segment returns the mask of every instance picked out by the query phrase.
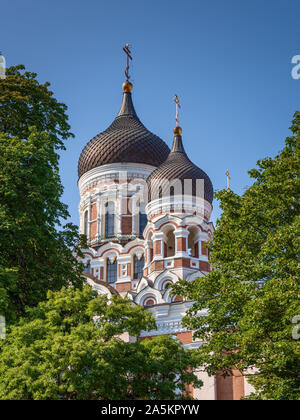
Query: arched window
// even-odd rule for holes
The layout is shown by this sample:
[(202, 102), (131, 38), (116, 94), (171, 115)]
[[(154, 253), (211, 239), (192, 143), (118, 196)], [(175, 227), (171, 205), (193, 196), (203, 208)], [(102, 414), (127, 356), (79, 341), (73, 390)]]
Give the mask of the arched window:
[(141, 279), (143, 275), (143, 270), (145, 262), (144, 260), (144, 256), (139, 259), (138, 258), (135, 254), (134, 259), (134, 279)]
[(174, 186), (171, 186), (170, 189), (170, 210), (173, 211), (174, 211)]
[(144, 213), (140, 212), (139, 215), (139, 236), (142, 237), (143, 237), (143, 232), (147, 224), (147, 215)]
[(107, 261), (107, 282), (109, 283), (113, 283), (117, 281), (117, 268), (118, 264), (116, 259), (112, 264), (109, 258)]
[(87, 209), (84, 213), (84, 235), (88, 236), (88, 211)]
[(113, 237), (115, 234), (115, 207), (113, 202), (107, 202), (105, 206), (105, 237), (108, 238)]

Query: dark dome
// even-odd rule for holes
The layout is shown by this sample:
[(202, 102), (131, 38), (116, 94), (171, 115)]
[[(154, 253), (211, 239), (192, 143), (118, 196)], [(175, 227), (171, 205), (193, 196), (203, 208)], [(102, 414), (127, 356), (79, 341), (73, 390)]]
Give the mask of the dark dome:
[[(162, 188), (162, 194), (164, 194), (163, 187), (163, 180), (173, 181), (174, 180), (181, 180), (182, 192), (184, 194), (184, 184), (183, 180), (192, 179), (192, 195), (196, 197), (196, 179), (204, 180), (204, 199), (211, 203), (213, 200), (213, 186), (211, 181), (207, 174), (190, 161), (184, 149), (181, 135), (175, 135), (172, 149), (166, 161), (160, 165), (157, 169), (153, 171), (147, 180), (149, 199), (158, 198), (160, 185)], [(170, 194), (169, 187), (167, 187), (168, 194)]]
[(102, 165), (114, 163), (125, 162), (148, 164), (154, 166), (158, 166), (164, 162), (167, 158), (169, 153), (169, 148), (162, 139), (150, 132), (146, 128), (140, 121), (134, 109), (130, 92), (124, 92), (122, 105), (118, 115), (108, 129), (94, 137), (84, 148), (80, 156), (78, 164), (78, 174), (79, 178), (85, 173), (94, 168)]

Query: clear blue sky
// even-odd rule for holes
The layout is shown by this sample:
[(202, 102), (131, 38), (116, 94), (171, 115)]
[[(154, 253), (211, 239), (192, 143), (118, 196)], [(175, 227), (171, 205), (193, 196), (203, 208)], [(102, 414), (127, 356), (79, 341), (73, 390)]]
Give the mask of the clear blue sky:
[[(283, 146), (293, 113), (300, 108), (300, 80), (292, 80), (292, 56), (300, 54), (300, 2), (293, 0), (180, 0), (126, 0), (50, 0), (9, 0), (1, 3), (1, 34), (0, 49), (5, 56), (8, 65), (25, 64), (29, 70), (37, 72), (41, 82), (50, 81), (56, 97), (67, 104), (72, 130), (77, 136), (67, 142), (67, 151), (62, 154), (60, 165), (62, 179), (65, 190), (64, 201), (68, 204), (72, 221), (78, 224), (77, 163), (81, 150), (91, 137), (107, 128), (119, 110), (125, 62), (122, 46), (127, 42), (133, 45), (132, 80), (134, 84), (134, 103), (139, 116), (145, 125), (171, 145), (175, 110), (172, 100), (175, 92), (180, 97), (182, 105), (181, 122), (185, 147), (191, 159), (208, 173), (216, 190), (226, 186), (225, 169), (230, 169), (232, 189), (241, 194), (244, 188), (252, 183), (246, 172), (255, 166), (257, 159), (275, 155)], [(220, 213), (215, 200), (214, 222)]]

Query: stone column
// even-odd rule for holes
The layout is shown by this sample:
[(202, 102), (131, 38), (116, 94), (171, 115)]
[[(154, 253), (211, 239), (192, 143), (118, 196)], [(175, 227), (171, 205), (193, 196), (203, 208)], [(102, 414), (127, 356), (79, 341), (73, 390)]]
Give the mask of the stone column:
[(91, 218), (91, 201), (90, 199), (88, 206), (88, 226), (87, 239), (90, 240), (90, 232), (91, 228), (90, 230)]
[(101, 225), (100, 227), (101, 219), (101, 215), (100, 217), (101, 212), (101, 208), (100, 195), (98, 195), (97, 198), (97, 228), (96, 237), (98, 241), (101, 234)]
[(189, 233), (187, 229), (179, 227), (174, 231), (175, 239), (175, 256), (178, 257), (188, 257), (188, 237)]
[(152, 259), (157, 260), (163, 259), (163, 243), (164, 233), (162, 232), (157, 232), (159, 233), (154, 233), (152, 238), (153, 242), (154, 258)]

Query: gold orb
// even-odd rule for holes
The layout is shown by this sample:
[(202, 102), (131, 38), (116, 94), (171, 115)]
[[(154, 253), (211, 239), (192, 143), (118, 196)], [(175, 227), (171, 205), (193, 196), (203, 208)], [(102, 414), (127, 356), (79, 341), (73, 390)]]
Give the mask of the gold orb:
[(182, 128), (180, 126), (176, 126), (173, 130), (174, 134), (177, 135), (181, 135), (182, 131)]
[(133, 88), (132, 82), (131, 84), (127, 79), (127, 81), (123, 83), (122, 88), (124, 92), (131, 92), (131, 91)]

